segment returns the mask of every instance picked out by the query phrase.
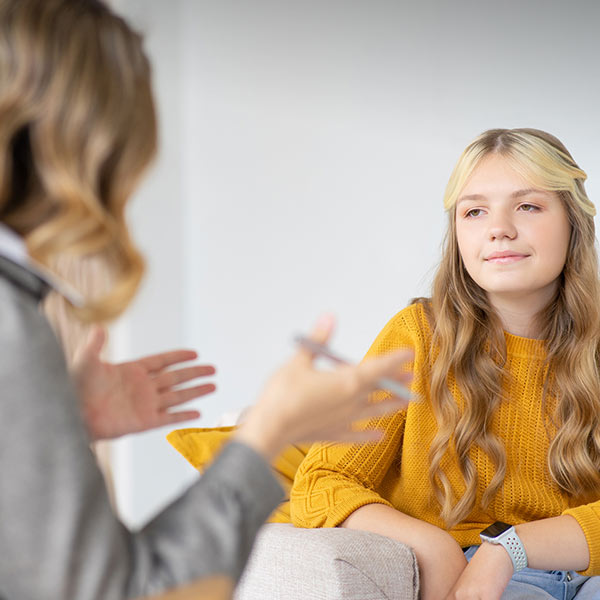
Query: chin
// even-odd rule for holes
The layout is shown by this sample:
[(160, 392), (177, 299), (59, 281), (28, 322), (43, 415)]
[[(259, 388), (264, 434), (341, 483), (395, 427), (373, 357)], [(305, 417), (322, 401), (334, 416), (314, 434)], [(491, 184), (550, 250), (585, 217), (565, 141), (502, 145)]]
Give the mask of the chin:
[(516, 298), (528, 296), (538, 293), (543, 289), (538, 287), (508, 286), (492, 286), (484, 287), (482, 286), (485, 291), (489, 294), (511, 298)]

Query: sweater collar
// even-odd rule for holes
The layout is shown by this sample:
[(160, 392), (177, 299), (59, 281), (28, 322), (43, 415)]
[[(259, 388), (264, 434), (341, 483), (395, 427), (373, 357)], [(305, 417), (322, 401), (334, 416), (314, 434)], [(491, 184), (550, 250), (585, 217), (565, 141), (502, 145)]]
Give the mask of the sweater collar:
[(507, 355), (510, 356), (545, 359), (547, 355), (546, 340), (527, 338), (511, 334), (505, 331), (504, 333), (506, 342)]
[(85, 301), (81, 293), (67, 282), (58, 277), (48, 269), (29, 257), (24, 240), (6, 225), (0, 222), (0, 270), (13, 281), (26, 289), (38, 298), (38, 300), (42, 300), (50, 290), (56, 291), (74, 306), (81, 307), (85, 305)]

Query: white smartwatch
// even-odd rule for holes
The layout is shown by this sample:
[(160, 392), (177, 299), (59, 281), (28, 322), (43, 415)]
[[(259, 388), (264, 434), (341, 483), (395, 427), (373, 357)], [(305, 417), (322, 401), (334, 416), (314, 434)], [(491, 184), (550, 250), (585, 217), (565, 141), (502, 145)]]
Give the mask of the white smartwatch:
[(523, 545), (516, 531), (514, 526), (498, 521), (485, 529), (480, 533), (480, 537), (483, 542), (502, 545), (508, 553), (513, 564), (514, 572), (518, 572), (527, 567), (528, 562), (526, 553)]

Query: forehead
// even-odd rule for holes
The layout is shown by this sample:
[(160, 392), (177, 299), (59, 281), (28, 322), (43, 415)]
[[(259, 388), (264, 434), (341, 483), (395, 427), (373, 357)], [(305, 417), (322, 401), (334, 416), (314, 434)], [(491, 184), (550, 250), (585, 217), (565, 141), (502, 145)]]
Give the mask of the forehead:
[(532, 182), (514, 168), (510, 160), (499, 154), (491, 154), (482, 159), (473, 170), (459, 196), (459, 201), (466, 196), (475, 195), (479, 195), (483, 196), (511, 194), (519, 190), (525, 190), (534, 188)]

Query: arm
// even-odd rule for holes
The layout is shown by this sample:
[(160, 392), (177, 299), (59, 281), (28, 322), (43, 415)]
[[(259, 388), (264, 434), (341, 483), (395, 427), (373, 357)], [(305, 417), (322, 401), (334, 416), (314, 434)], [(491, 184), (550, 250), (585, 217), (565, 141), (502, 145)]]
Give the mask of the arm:
[(420, 600), (437, 600), (445, 597), (466, 567), (467, 563), (461, 548), (447, 532), (435, 526), (402, 513), (388, 506), (377, 504), (362, 506), (354, 512), (342, 523), (342, 527), (369, 531), (395, 539), (411, 547), (416, 557), (420, 575)]
[[(567, 514), (561, 516), (520, 524), (515, 527), (527, 554), (529, 568), (544, 570), (567, 570), (582, 571), (588, 568), (590, 557), (587, 541), (582, 529), (575, 519)], [(490, 600), (499, 600), (513, 573), (513, 565), (509, 555), (502, 546), (484, 542), (477, 551), (448, 596), (448, 600), (457, 600), (464, 597), (472, 597)]]
[[(257, 530), (281, 498), (282, 491), (263, 456), (277, 450), (287, 437), (333, 434), (354, 439), (362, 435), (349, 429), (350, 416), (343, 424), (333, 422), (335, 414), (367, 416), (400, 409), (405, 403), (394, 399), (380, 406), (370, 405), (366, 399), (379, 376), (394, 376), (407, 355), (374, 361), (372, 365), (328, 374), (312, 372), (311, 357), (301, 352), (272, 381), (245, 431), (245, 443), (230, 443), (198, 482), (136, 535), (128, 531), (112, 513), (100, 473), (94, 461), (61, 350), (46, 321), (37, 310), (36, 300), (0, 279), (0, 331), (2, 339), (0, 362), (1, 401), (0, 470), (4, 479), (0, 491), (0, 511), (9, 518), (0, 519), (0, 594), (11, 598), (120, 599), (160, 592), (170, 587), (210, 574), (225, 574), (235, 580), (240, 576)], [(278, 423), (288, 431), (270, 432), (266, 447), (261, 440), (257, 418), (271, 410), (279, 410)], [(291, 391), (304, 384), (302, 395)], [(291, 396), (294, 402), (281, 402)], [(310, 418), (304, 419), (304, 409)]]
[[(291, 514), (295, 525), (305, 527), (332, 527), (339, 526), (370, 531), (396, 539), (410, 546), (415, 552), (421, 575), (423, 598), (438, 600), (447, 594), (466, 564), (462, 550), (449, 534), (437, 527), (398, 511), (378, 492), (385, 476), (398, 477), (392, 470), (399, 467), (405, 439), (406, 411), (378, 421), (371, 421), (366, 428), (383, 427), (387, 434), (382, 442), (361, 447), (355, 446), (318, 445), (312, 448), (297, 473), (291, 497)], [(367, 356), (371, 357), (389, 352), (398, 347), (415, 348), (413, 392), (418, 396), (425, 396), (428, 346), (418, 325), (413, 320), (408, 327), (405, 320), (416, 313), (403, 313), (392, 319), (376, 339)]]
[(585, 571), (588, 567), (590, 556), (586, 539), (583, 531), (577, 521), (568, 515), (561, 516), (517, 525), (515, 528), (525, 548), (528, 559), (528, 566), (532, 569)]
[[(309, 528), (338, 526), (356, 510), (363, 506), (376, 503), (391, 506), (376, 490), (395, 459), (401, 446), (406, 415), (405, 410), (363, 424), (362, 431), (367, 432), (381, 430), (385, 432), (384, 438), (378, 443), (358, 445), (316, 444), (311, 448), (296, 474), (291, 494), (291, 517), (295, 526)], [(365, 363), (372, 358), (392, 352), (400, 348), (415, 348), (412, 340), (394, 318), (387, 325), (374, 342), (366, 357)], [(374, 394), (373, 401), (384, 401), (388, 394), (380, 391)], [(418, 393), (418, 381), (417, 390), (413, 383), (413, 391)], [(412, 372), (412, 363), (406, 367)]]
[(2, 342), (0, 366), (2, 425), (0, 440), (0, 471), (4, 480), (0, 490), (0, 511), (6, 517), (0, 520), (0, 595), (11, 598), (122, 599), (155, 592), (212, 573), (225, 573), (233, 579), (239, 577), (256, 532), (283, 494), (263, 458), (247, 446), (232, 444), (198, 483), (139, 533), (130, 533), (115, 517), (109, 504), (102, 478), (89, 447), (89, 440), (81, 421), (78, 404), (67, 373), (61, 350), (33, 300), (0, 285)]
[[(365, 418), (398, 410), (406, 406), (406, 400), (391, 398), (374, 405), (367, 400), (381, 377), (391, 377), (406, 381), (408, 375), (399, 372), (411, 355), (405, 352), (394, 353), (355, 367), (346, 366), (323, 372), (314, 368), (312, 354), (303, 348), (270, 378), (258, 401), (236, 433), (233, 443), (228, 444), (215, 463), (204, 475), (200, 483), (212, 494), (213, 504), (208, 505), (201, 532), (191, 531), (192, 538), (201, 538), (213, 554), (206, 558), (209, 573), (219, 572), (218, 565), (229, 565), (225, 572), (232, 573), (238, 578), (249, 553), (258, 525), (262, 524), (273, 508), (273, 503), (265, 501), (275, 481), (267, 462), (287, 444), (311, 441), (318, 439), (339, 439), (351, 441), (379, 439), (379, 432), (365, 432), (353, 430), (351, 424), (357, 418)], [(190, 534), (189, 522), (178, 520), (178, 513), (172, 513), (167, 531), (172, 545), (179, 543), (180, 538)], [(312, 335), (313, 340), (319, 343), (326, 343), (333, 329), (333, 319), (326, 318), (320, 321)], [(232, 504), (227, 519), (219, 519), (218, 506)], [(231, 546), (224, 545), (226, 551), (220, 558), (218, 553), (225, 540), (231, 540)], [(249, 458), (244, 461), (238, 460), (242, 453)], [(244, 501), (238, 510), (236, 505), (241, 497)], [(282, 492), (276, 483), (278, 492), (277, 501)]]
[[(351, 474), (341, 466), (348, 458), (347, 454), (356, 451), (358, 459), (352, 463), (363, 464), (370, 462), (367, 452), (377, 452), (376, 444), (360, 449), (356, 447), (346, 448), (333, 445), (313, 447), (297, 473), (291, 497), (291, 514), (295, 525), (313, 527), (323, 526), (328, 527), (337, 526), (374, 532), (397, 540), (412, 548), (416, 556), (420, 574), (422, 600), (439, 600), (447, 595), (467, 564), (463, 553), (456, 541), (445, 531), (435, 526), (397, 511), (373, 489), (372, 482), (357, 479), (364, 474), (355, 471)], [(385, 456), (385, 449), (378, 452), (379, 457)]]

